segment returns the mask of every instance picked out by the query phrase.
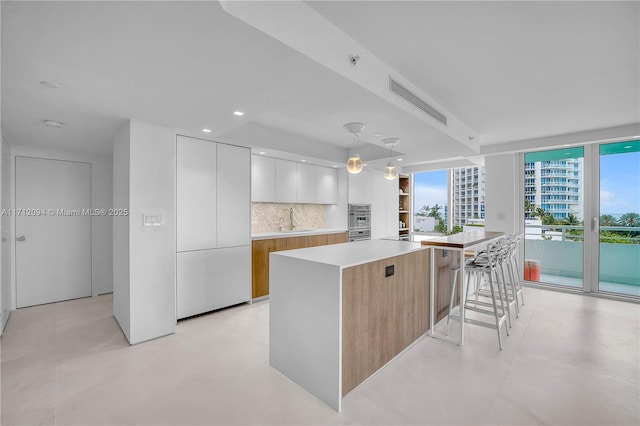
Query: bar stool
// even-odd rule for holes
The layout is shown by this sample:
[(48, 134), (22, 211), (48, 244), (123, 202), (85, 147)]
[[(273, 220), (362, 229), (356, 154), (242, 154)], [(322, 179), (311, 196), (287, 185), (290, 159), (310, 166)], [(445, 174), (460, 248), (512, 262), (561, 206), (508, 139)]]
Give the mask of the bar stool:
[[(465, 261), (465, 270), (467, 277), (466, 302), (463, 309), (483, 314), (494, 316), (494, 322), (492, 323), (471, 318), (465, 318), (465, 322), (490, 328), (496, 329), (498, 337), (499, 349), (503, 349), (502, 337), (500, 329), (505, 323), (505, 331), (509, 336), (508, 317), (502, 287), (499, 281), (497, 269), (499, 260), (499, 247), (494, 244), (489, 244), (486, 250)], [(447, 326), (448, 327), (450, 318), (457, 318), (453, 313), (453, 301), (455, 293), (455, 286), (457, 274), (459, 267), (454, 273)], [(482, 281), (485, 276), (488, 280), (488, 295), (490, 302), (480, 300), (478, 296), (485, 296), (479, 292)], [(470, 300), (468, 296), (472, 276), (474, 276), (476, 285), (475, 296), (475, 300)]]

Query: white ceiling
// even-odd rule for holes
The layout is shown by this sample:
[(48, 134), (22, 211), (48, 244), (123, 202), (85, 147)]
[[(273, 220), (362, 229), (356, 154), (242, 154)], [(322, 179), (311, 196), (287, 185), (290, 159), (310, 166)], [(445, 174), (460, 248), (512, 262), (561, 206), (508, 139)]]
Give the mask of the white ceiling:
[[(226, 13), (217, 2), (2, 2), (2, 129), (10, 143), (44, 147), (110, 153), (115, 132), (129, 118), (161, 124), (200, 137), (309, 156), (327, 164), (342, 161), (354, 140), (341, 127), (354, 120), (368, 124), (362, 139), (381, 148), (383, 137), (401, 137), (399, 148), (408, 164), (477, 155), (476, 151), (421, 119), (313, 59)], [(473, 129), (485, 145), (640, 122), (640, 46), (638, 2), (357, 2), (309, 2), (312, 8)], [(385, 163), (386, 149), (369, 149), (374, 166)], [(63, 129), (46, 128), (42, 123), (46, 118), (66, 122)], [(61, 84), (59, 90), (40, 87), (42, 80)], [(231, 114), (237, 109), (246, 112), (242, 118)], [(204, 126), (213, 130), (209, 135), (201, 132)]]

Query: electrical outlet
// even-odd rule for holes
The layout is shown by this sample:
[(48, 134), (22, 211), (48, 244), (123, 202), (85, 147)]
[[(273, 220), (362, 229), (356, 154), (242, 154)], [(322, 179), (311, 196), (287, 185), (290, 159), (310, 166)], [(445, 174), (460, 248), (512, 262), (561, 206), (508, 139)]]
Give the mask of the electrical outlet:
[(391, 266), (386, 266), (385, 271), (385, 277), (389, 277), (394, 275), (394, 265), (389, 265)]

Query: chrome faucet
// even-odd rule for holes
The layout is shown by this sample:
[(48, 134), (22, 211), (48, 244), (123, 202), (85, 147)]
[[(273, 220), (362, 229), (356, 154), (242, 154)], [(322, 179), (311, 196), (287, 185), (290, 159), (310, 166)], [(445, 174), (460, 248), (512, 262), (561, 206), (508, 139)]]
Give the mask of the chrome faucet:
[(295, 228), (293, 221), (293, 208), (290, 208), (290, 224), (291, 230), (294, 230)]
[(279, 231), (282, 231), (284, 226), (283, 221), (284, 223), (284, 219), (285, 218), (281, 217), (279, 219)]

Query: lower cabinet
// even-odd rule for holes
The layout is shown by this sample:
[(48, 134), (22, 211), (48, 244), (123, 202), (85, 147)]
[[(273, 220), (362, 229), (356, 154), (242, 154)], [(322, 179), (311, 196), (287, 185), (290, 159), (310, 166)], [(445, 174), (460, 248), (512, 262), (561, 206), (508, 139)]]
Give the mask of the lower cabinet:
[(180, 319), (232, 305), (249, 301), (251, 297), (250, 283), (251, 279), (251, 246), (246, 246), (238, 247), (191, 251), (177, 253), (177, 318)]
[(258, 298), (269, 294), (269, 255), (271, 252), (304, 248), (330, 244), (344, 243), (348, 242), (348, 235), (346, 231), (341, 233), (323, 234), (272, 239), (256, 240), (252, 241), (252, 298)]

